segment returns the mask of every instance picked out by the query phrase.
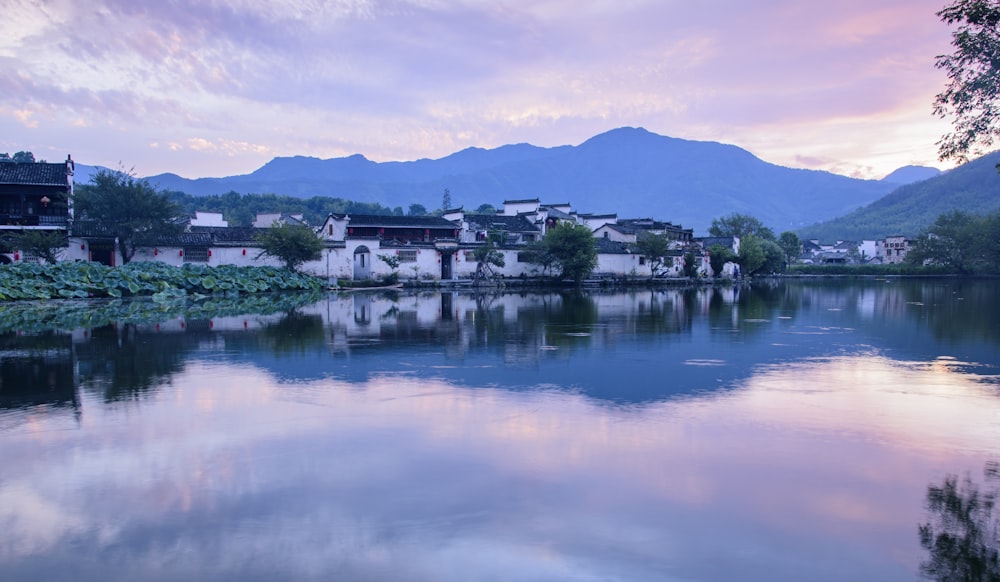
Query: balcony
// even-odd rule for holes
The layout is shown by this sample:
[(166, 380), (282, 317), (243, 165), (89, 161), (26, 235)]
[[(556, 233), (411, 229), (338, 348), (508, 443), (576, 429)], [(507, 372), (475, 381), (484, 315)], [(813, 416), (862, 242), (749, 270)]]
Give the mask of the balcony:
[(66, 228), (68, 220), (66, 216), (23, 214), (6, 214), (0, 213), (0, 226), (15, 227), (35, 227)]

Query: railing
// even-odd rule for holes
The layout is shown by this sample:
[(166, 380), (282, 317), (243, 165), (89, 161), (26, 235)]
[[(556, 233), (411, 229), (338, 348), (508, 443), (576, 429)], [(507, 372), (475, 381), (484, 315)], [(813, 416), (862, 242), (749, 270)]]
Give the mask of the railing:
[(27, 227), (36, 226), (50, 226), (63, 227), (67, 226), (68, 221), (66, 216), (46, 215), (5, 214), (0, 214), (0, 225), (7, 226), (23, 226)]

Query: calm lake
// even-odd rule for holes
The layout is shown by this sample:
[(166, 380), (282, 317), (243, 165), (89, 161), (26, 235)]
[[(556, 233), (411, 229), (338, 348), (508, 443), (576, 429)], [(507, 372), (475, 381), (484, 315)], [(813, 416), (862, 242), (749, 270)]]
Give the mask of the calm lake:
[(738, 288), (663, 289), (623, 293), (425, 294), (362, 293), (325, 295), (300, 302), (170, 308), (154, 304), (67, 303), (55, 316), (36, 305), (0, 305), (0, 477), (0, 579), (7, 580), (757, 580), (915, 580), (932, 555), (921, 544), (918, 527), (942, 519), (927, 506), (928, 492), (954, 475), (985, 491), (995, 484), (983, 470), (1000, 458), (1000, 281), (793, 281)]

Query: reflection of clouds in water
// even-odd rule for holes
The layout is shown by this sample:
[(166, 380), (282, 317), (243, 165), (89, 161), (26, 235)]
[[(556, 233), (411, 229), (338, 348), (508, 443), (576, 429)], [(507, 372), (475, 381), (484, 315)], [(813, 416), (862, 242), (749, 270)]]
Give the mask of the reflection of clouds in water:
[[(855, 564), (862, 572), (913, 573), (917, 558), (912, 529), (921, 514), (901, 483), (924, 483), (929, 468), (957, 453), (995, 451), (997, 403), (975, 378), (944, 365), (903, 364), (873, 355), (765, 366), (734, 390), (640, 406), (613, 406), (560, 388), (517, 393), (493, 388), (457, 388), (441, 381), (394, 374), (351, 385), (333, 380), (282, 384), (254, 369), (192, 364), (142, 407), (119, 409), (86, 399), (81, 431), (48, 431), (45, 423), (7, 435), (0, 451), (23, 450), (19, 471), (1, 470), (0, 501), (7, 540), (27, 540), (5, 546), (4, 561), (51, 552), (72, 563), (75, 550), (135, 573), (155, 567), (166, 573), (273, 573), (279, 577), (347, 577), (374, 579), (626, 579), (663, 577), (734, 578), (771, 571), (777, 579), (802, 570), (784, 549), (794, 545), (819, 571), (828, 564), (831, 579), (850, 577), (843, 564)], [(688, 365), (725, 365), (723, 360), (689, 360)]]

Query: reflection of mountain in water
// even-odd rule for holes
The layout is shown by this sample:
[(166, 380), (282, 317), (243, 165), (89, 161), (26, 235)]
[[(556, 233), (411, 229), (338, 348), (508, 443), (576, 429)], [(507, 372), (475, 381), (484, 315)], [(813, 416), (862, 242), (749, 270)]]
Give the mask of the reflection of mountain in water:
[[(899, 359), (930, 361), (942, 355), (996, 367), (1000, 334), (994, 282), (942, 281), (930, 282), (845, 281), (799, 282), (743, 287), (644, 290), (626, 293), (530, 293), (483, 295), (460, 293), (376, 293), (334, 294), (317, 303), (276, 314), (191, 320), (177, 318), (155, 324), (124, 324), (74, 332), (73, 337), (52, 333), (29, 337), (7, 336), (7, 352), (27, 351), (32, 342), (60, 342), (63, 347), (42, 359), (3, 357), (3, 402), (8, 406), (56, 401), (73, 402), (74, 364), (79, 384), (109, 400), (138, 398), (166, 382), (191, 359), (251, 364), (285, 379), (306, 380), (329, 377), (358, 383), (379, 375), (414, 374), (441, 378), (460, 385), (528, 389), (545, 386), (577, 391), (596, 398), (622, 402), (647, 402), (730, 387), (762, 365), (875, 350)], [(41, 366), (28, 374), (26, 366)]]

